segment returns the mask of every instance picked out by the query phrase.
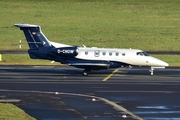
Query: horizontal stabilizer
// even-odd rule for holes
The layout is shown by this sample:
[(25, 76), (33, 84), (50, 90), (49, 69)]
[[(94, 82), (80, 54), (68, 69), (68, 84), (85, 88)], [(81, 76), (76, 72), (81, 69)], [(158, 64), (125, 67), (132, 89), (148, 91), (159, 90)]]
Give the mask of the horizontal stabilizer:
[(24, 27), (28, 28), (26, 27), (30, 28), (33, 27), (31, 28), (38, 27), (38, 25), (25, 24), (14, 24), (14, 26), (19, 27)]

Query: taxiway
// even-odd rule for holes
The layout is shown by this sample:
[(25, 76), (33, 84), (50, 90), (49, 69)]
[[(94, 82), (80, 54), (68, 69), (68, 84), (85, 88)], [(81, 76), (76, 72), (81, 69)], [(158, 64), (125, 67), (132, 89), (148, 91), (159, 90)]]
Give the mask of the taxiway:
[(93, 72), (87, 76), (82, 76), (82, 70), (71, 67), (63, 66), (13, 66), (0, 66), (0, 102), (11, 102), (19, 107), (32, 116), (40, 120), (82, 120), (86, 119), (91, 120), (119, 120), (123, 119), (130, 120), (163, 120), (180, 119), (180, 68), (170, 68), (154, 70), (155, 76), (150, 76), (147, 68), (131, 68), (133, 69), (122, 68), (114, 70), (106, 70)]

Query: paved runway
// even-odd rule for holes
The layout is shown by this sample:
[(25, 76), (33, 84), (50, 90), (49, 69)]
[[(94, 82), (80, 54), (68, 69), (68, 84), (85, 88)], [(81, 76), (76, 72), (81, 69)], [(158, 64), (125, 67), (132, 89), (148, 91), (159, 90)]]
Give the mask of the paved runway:
[(29, 66), (0, 66), (0, 102), (11, 102), (26, 111), (30, 115), (40, 120), (116, 120), (124, 119), (129, 120), (180, 120), (180, 68), (173, 68), (159, 69), (154, 71), (155, 75), (150, 77), (148, 68), (133, 68), (131, 69), (123, 68), (112, 70), (95, 71), (87, 76), (82, 76), (82, 70), (71, 67)]

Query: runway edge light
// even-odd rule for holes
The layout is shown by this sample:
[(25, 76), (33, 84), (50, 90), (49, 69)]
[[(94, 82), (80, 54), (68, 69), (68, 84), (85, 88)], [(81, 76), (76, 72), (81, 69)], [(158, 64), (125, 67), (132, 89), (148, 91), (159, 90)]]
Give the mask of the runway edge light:
[(122, 118), (126, 118), (128, 117), (124, 114), (123, 116), (122, 114)]
[(92, 98), (92, 101), (95, 102), (96, 100), (96, 98)]

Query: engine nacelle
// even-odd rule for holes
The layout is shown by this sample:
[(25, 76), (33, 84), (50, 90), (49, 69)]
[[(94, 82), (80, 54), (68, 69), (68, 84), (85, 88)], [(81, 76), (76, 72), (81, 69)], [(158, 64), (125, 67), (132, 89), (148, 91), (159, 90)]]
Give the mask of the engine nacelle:
[(77, 46), (73, 47), (66, 47), (56, 48), (56, 54), (60, 56), (67, 57), (74, 57), (78, 55), (79, 50)]

